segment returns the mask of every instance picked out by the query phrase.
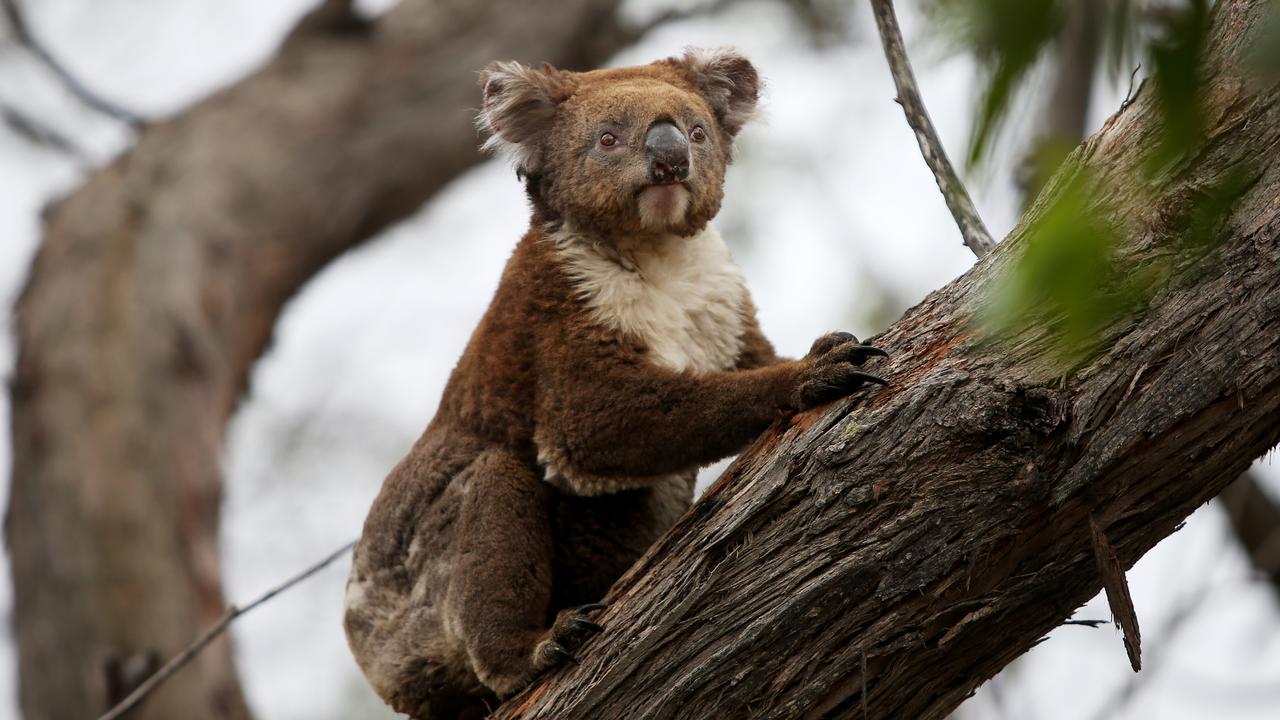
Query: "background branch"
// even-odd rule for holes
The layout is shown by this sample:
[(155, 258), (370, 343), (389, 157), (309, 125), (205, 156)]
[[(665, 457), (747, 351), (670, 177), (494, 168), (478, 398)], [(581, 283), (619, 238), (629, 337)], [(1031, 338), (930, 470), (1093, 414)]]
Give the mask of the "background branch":
[(1280, 599), (1280, 508), (1262, 487), (1260, 478), (1255, 473), (1247, 472), (1225, 488), (1218, 498), (1226, 511), (1235, 537), (1239, 542), (1259, 578), (1268, 584), (1273, 592), (1273, 597)]
[(48, 68), (73, 95), (87, 106), (101, 113), (126, 124), (135, 129), (140, 129), (145, 121), (142, 117), (114, 102), (105, 99), (87, 87), (50, 52), (34, 35), (18, 0), (0, 0), (0, 8), (4, 13), (18, 42), (29, 50), (41, 64)]
[(906, 52), (891, 0), (870, 0), (885, 53), (898, 94), (897, 102), (902, 106), (908, 122), (915, 134), (925, 160), (931, 170), (960, 231), (965, 245), (980, 258), (989, 252), (995, 244), (949, 160), (921, 98)]
[(82, 167), (89, 167), (89, 156), (71, 139), (59, 131), (22, 110), (0, 100), (0, 120), (15, 133), (36, 145), (50, 149), (70, 157)]

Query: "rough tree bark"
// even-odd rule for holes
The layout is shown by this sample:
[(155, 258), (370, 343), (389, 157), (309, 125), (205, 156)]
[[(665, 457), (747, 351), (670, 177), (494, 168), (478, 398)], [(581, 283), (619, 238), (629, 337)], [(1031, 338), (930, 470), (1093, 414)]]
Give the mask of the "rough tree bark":
[[(15, 315), (19, 354), (12, 384), (14, 465), (6, 533), (13, 563), (21, 706), (27, 718), (83, 720), (106, 710), (162, 660), (178, 652), (224, 612), (216, 538), (220, 495), (219, 455), (224, 425), (284, 302), (325, 263), (411, 211), (478, 157), (471, 119), (479, 98), (475, 72), (496, 57), (551, 62), (570, 68), (593, 67), (633, 38), (615, 23), (616, 0), (575, 0), (542, 6), (507, 0), (480, 3), (408, 0), (372, 24), (353, 16), (349, 0), (327, 0), (291, 33), (273, 60), (250, 77), (174, 118), (146, 126), (135, 146), (46, 212), (44, 239)], [(219, 641), (148, 700), (136, 718), (247, 718), (226, 642)]]
[[(980, 317), (1001, 274), (1010, 271), (1025, 241), (1026, 222), (973, 270), (927, 298), (874, 342), (894, 354), (883, 370), (894, 385), (792, 419), (764, 435), (612, 590), (601, 621), (607, 629), (580, 651), (581, 664), (561, 671), (500, 707), (498, 718), (941, 718), (1008, 662), (1032, 647), (1102, 586), (1090, 528), (1095, 522), (1127, 568), (1280, 437), (1280, 90), (1251, 83), (1242, 69), (1247, 42), (1271, 4), (1265, 0), (1234, 0), (1217, 4), (1207, 65), (1209, 139), (1202, 148), (1151, 180), (1142, 179), (1159, 121), (1152, 92), (1145, 92), (1081, 147), (1045, 193), (1050, 199), (1086, 167), (1113, 191), (1101, 200), (1123, 234), (1117, 258), (1124, 271), (1159, 280), (1150, 301), (1106, 330), (1100, 347), (1069, 367), (1056, 352), (1053, 317), (1004, 340), (986, 340)], [(1247, 177), (1207, 250), (1178, 249), (1205, 196), (1225, 177)]]

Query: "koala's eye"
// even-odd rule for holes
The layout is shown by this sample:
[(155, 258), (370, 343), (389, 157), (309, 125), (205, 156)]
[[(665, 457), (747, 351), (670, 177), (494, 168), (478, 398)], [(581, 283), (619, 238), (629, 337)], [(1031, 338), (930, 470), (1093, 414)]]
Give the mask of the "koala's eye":
[(695, 142), (702, 142), (706, 140), (707, 136), (705, 130), (700, 126), (695, 126), (690, 133), (690, 138)]
[(608, 147), (613, 147), (617, 142), (616, 136), (609, 132), (605, 132), (600, 137), (599, 142), (601, 146)]

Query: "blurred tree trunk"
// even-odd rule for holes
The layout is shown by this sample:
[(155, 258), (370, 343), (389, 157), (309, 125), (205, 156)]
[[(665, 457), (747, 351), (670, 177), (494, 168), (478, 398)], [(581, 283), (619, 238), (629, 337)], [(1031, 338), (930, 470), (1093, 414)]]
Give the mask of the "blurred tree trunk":
[[(432, 193), (479, 159), (471, 118), (480, 98), (475, 72), (494, 58), (546, 61), (573, 68), (593, 67), (632, 38), (615, 24), (616, 0), (572, 0), (551, 4), (406, 1), (373, 24), (354, 17), (346, 0), (328, 0), (300, 23), (266, 67), (178, 116), (146, 127), (135, 146), (46, 212), (43, 244), (15, 313), (19, 352), (12, 388), (14, 464), (6, 533), (13, 566), (21, 707), (31, 720), (87, 720), (108, 708), (160, 662), (182, 648), (224, 611), (217, 542), (223, 428), (282, 306), (299, 287), (333, 258), (418, 208)], [(147, 701), (136, 717), (192, 720), (248, 717), (226, 641), (218, 641)]]
[(1226, 512), (1235, 537), (1240, 543), (1256, 573), (1270, 585), (1276, 597), (1280, 599), (1280, 507), (1268, 495), (1261, 485), (1258, 477), (1253, 472), (1246, 472), (1224, 489), (1218, 499)]
[[(1145, 92), (1081, 147), (1045, 192), (1050, 199), (1087, 171), (1110, 190), (1101, 199), (1124, 239), (1116, 254), (1122, 270), (1161, 280), (1149, 301), (1105, 331), (1100, 348), (1070, 363), (1057, 354), (1052, 317), (1001, 340), (985, 338), (980, 319), (1002, 274), (1011, 270), (1026, 241), (1026, 222), (968, 273), (932, 295), (875, 341), (893, 354), (882, 370), (894, 384), (784, 422), (761, 438), (611, 591), (601, 633), (580, 650), (581, 665), (562, 670), (503, 705), (495, 717), (609, 720), (615, 718), (944, 718), (982, 682), (1037, 643), (1101, 588), (1101, 560), (1127, 568), (1280, 439), (1280, 203), (1280, 86), (1251, 82), (1241, 69), (1248, 44), (1271, 6), (1264, 0), (1225, 0), (1216, 6), (1206, 65), (1208, 141), (1174, 167), (1148, 180), (1143, 168), (1160, 122), (1152, 91)], [(1204, 220), (1202, 200), (1226, 178), (1242, 179), (1208, 248), (1180, 246), (1185, 229)]]
[(1018, 170), (1017, 180), (1025, 209), (1034, 201), (1065, 156), (1084, 139), (1098, 58), (1102, 26), (1103, 0), (1077, 0), (1063, 6), (1066, 17), (1063, 29), (1056, 41), (1052, 76), (1036, 132)]

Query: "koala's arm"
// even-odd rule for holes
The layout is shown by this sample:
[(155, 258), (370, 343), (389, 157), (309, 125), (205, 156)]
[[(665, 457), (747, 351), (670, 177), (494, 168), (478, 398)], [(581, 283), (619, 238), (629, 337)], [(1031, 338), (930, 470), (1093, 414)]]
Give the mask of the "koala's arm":
[(818, 341), (810, 355), (801, 360), (783, 360), (764, 367), (708, 373), (676, 372), (654, 365), (641, 353), (601, 339), (578, 338), (568, 343), (573, 360), (555, 364), (559, 370), (543, 373), (539, 383), (537, 416), (539, 453), (568, 474), (604, 479), (646, 477), (675, 472), (714, 461), (739, 450), (781, 415), (827, 402), (850, 393), (864, 382), (880, 380), (855, 369), (867, 356), (883, 353), (848, 340), (853, 336), (828, 335)]

